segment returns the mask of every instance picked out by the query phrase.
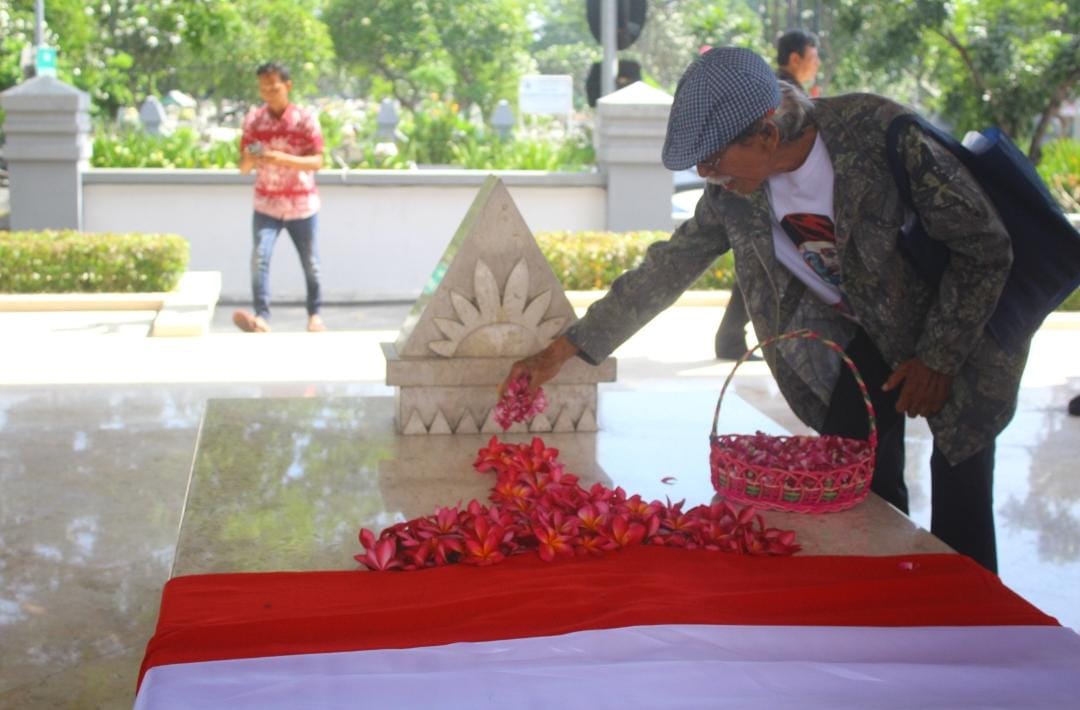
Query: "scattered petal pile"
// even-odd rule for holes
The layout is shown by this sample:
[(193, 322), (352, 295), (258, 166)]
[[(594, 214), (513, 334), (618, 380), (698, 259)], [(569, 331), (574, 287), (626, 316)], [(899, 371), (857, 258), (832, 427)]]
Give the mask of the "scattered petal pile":
[(458, 563), (477, 565), (496, 564), (508, 556), (534, 550), (546, 561), (577, 555), (597, 555), (631, 545), (646, 544), (757, 555), (791, 555), (799, 550), (793, 532), (765, 527), (762, 518), (749, 507), (737, 510), (725, 501), (683, 510), (684, 500), (677, 503), (645, 502), (639, 495), (627, 496), (622, 488), (611, 489), (597, 483), (586, 491), (557, 459), (558, 452), (536, 437), (530, 444), (504, 444), (493, 437), (487, 446), (479, 450), (474, 466), (480, 473), (495, 472), (496, 481), (487, 506), (473, 500), (463, 510), (456, 506), (436, 509), (435, 514), (387, 527), (377, 538), (371, 530), (362, 529), (359, 536), (365, 552), (354, 559), (372, 570), (412, 570)]
[(870, 456), (874, 451), (869, 441), (829, 435), (819, 436), (771, 436), (758, 431), (753, 435), (725, 435), (717, 437), (717, 444), (730, 455), (757, 467), (764, 467), (786, 471), (799, 471), (820, 472), (834, 470), (856, 464)]
[(548, 403), (542, 388), (537, 388), (535, 394), (529, 395), (529, 384), (530, 380), (528, 375), (521, 375), (509, 383), (507, 389), (494, 408), (494, 419), (505, 432), (514, 423), (528, 421), (546, 409)]

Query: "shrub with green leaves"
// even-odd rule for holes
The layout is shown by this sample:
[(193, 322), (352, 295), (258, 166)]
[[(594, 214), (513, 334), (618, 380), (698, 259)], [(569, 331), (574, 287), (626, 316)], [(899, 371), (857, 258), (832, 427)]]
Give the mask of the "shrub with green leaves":
[(489, 136), (463, 141), (451, 146), (453, 163), (467, 169), (490, 170), (535, 170), (552, 172), (563, 171), (584, 171), (595, 163), (595, 150), (585, 137), (570, 139), (560, 142), (529, 137), (504, 140)]
[(179, 235), (129, 233), (125, 234), (87, 233), (70, 230), (0, 232), (0, 293), (131, 293), (172, 291), (188, 266), (190, 244)]
[(1080, 289), (1076, 289), (1062, 304), (1058, 310), (1067, 311), (1080, 311)]
[(481, 136), (481, 129), (466, 118), (462, 116), (457, 105), (446, 101), (433, 100), (425, 101), (417, 111), (403, 113), (398, 129), (405, 137), (402, 147), (402, 153), (417, 164), (452, 164), (454, 160), (453, 153), (453, 145), (465, 142), (474, 142)]
[[(648, 246), (654, 242), (669, 239), (670, 233), (661, 231), (608, 232), (596, 231), (570, 232), (537, 232), (536, 239), (541, 250), (566, 290), (607, 289), (615, 278), (640, 264)], [(732, 256), (729, 252), (717, 259), (701, 277), (692, 285), (691, 289), (731, 289), (735, 282)]]
[[(644, 258), (647, 247), (654, 242), (669, 239), (670, 233), (661, 231), (611, 232), (595, 231), (571, 232), (567, 231), (539, 232), (535, 235), (538, 246), (566, 290), (606, 290), (619, 275), (639, 265)], [(735, 285), (732, 253), (729, 251), (717, 259), (710, 267), (690, 288), (697, 290), (730, 289)], [(1058, 308), (1063, 311), (1080, 311), (1080, 288)]]
[(1049, 142), (1042, 147), (1042, 157), (1037, 170), (1065, 211), (1075, 213), (1080, 212), (1080, 140), (1064, 138)]
[[(1036, 169), (1064, 210), (1071, 213), (1080, 213), (1080, 140), (1065, 138), (1048, 142), (1042, 148), (1042, 158)], [(1080, 311), (1080, 288), (1069, 296), (1058, 310)]]
[(238, 157), (238, 144), (230, 141), (212, 141), (204, 139), (191, 127), (181, 127), (169, 135), (151, 135), (139, 129), (128, 129), (115, 132), (99, 129), (95, 134), (91, 162), (94, 167), (109, 168), (178, 168), (195, 169), (236, 167)]
[[(585, 171), (595, 165), (595, 153), (588, 132), (578, 127), (568, 132), (559, 121), (532, 121), (520, 126), (515, 136), (502, 140), (477, 117), (467, 118), (455, 103), (436, 99), (426, 100), (418, 111), (403, 111), (397, 131), (400, 136), (396, 156), (376, 153), (376, 103), (365, 113), (331, 106), (319, 111), (319, 120), (324, 139), (324, 166), (329, 169), (347, 167), (351, 169), (404, 169), (420, 165), (449, 165), (457, 168), (485, 170)], [(237, 167), (238, 142), (212, 139), (210, 133), (203, 135), (190, 126), (181, 126), (169, 135), (151, 135), (136, 127), (120, 127), (100, 124), (95, 127), (92, 166), (102, 168), (163, 168), (228, 169)]]

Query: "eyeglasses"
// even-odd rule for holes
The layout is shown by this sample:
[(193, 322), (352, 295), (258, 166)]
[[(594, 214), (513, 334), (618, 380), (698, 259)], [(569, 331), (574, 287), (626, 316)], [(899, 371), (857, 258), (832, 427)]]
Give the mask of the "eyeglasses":
[(707, 157), (703, 160), (697, 163), (696, 166), (699, 169), (703, 167), (713, 170), (718, 170), (720, 161), (722, 160), (728, 149), (726, 145), (723, 149)]

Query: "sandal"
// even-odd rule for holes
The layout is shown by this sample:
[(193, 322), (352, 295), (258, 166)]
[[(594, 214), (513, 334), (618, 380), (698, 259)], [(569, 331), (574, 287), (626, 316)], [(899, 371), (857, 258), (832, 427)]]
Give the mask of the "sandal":
[(233, 321), (236, 326), (245, 332), (261, 333), (270, 332), (270, 328), (266, 321), (262, 318), (244, 310), (238, 309), (233, 314)]

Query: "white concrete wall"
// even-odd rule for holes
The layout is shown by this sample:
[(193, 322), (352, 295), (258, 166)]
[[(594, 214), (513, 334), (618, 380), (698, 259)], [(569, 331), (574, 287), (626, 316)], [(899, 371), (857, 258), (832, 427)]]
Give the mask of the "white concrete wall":
[[(320, 214), (319, 239), (323, 278), (323, 297), (326, 302), (411, 300), (417, 297), (488, 173), (481, 171), (424, 171), (413, 172), (355, 171), (345, 174), (325, 170), (317, 177), (323, 204)], [(83, 173), (83, 229), (94, 232), (165, 232), (181, 234), (191, 242), (191, 269), (222, 272), (222, 301), (250, 302), (250, 274), (252, 178), (233, 171), (141, 170), (91, 170)], [(532, 231), (605, 229), (606, 180), (602, 174), (565, 174), (530, 172), (499, 172)], [(283, 232), (276, 247), (272, 270), (272, 297), (279, 302), (302, 302), (305, 290), (302, 273), (289, 239)]]

